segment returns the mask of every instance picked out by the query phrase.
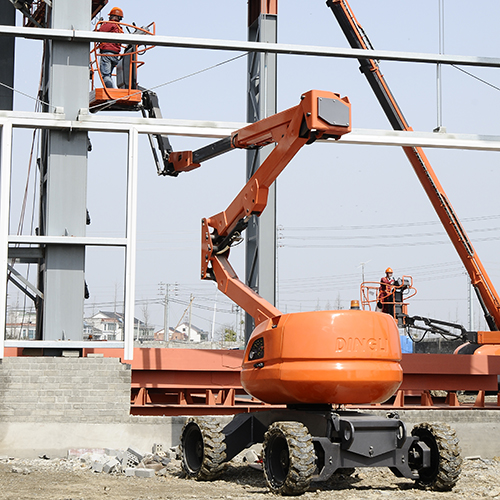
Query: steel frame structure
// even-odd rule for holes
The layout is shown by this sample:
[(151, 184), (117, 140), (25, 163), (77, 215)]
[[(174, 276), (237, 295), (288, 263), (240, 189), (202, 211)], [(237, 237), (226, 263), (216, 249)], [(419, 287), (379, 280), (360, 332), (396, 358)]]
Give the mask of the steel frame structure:
[[(6, 297), (9, 247), (16, 244), (35, 245), (48, 243), (67, 244), (78, 244), (92, 246), (116, 246), (126, 248), (125, 315), (125, 341), (120, 343), (106, 343), (111, 347), (121, 346), (125, 349), (124, 360), (131, 360), (133, 353), (133, 315), (135, 296), (134, 290), (135, 278), (136, 231), (138, 146), (138, 134), (158, 134), (200, 137), (223, 138), (246, 124), (238, 123), (216, 122), (208, 128), (205, 121), (171, 120), (166, 119), (132, 118), (120, 119), (114, 116), (112, 121), (104, 116), (91, 116), (83, 109), (76, 120), (66, 120), (64, 113), (20, 113), (8, 111), (0, 111), (1, 142), (0, 147), (0, 271), (4, 277), (0, 281), (0, 297)], [(9, 234), (9, 208), (11, 163), (12, 133), (15, 128), (31, 128), (66, 130), (79, 130), (93, 132), (124, 133), (128, 135), (127, 229), (125, 238), (102, 238), (88, 237), (76, 238), (69, 236), (18, 236)], [(335, 144), (362, 144), (399, 146), (406, 145), (477, 150), (500, 151), (500, 136), (465, 135), (436, 133), (432, 134), (417, 132), (400, 132), (376, 130), (355, 130), (338, 141), (328, 140), (324, 142)], [(102, 343), (72, 342), (18, 341), (6, 341), (0, 335), (0, 358), (4, 357), (4, 347), (26, 346), (76, 348), (96, 346), (102, 347)], [(0, 331), (5, 331), (6, 301), (0, 299)]]
[[(107, 117), (90, 116), (87, 109), (81, 108), (75, 120), (67, 119), (62, 108), (56, 108), (56, 113), (24, 113), (0, 111), (1, 142), (0, 150), (0, 272), (7, 277), (9, 245), (20, 244), (34, 245), (50, 243), (60, 245), (66, 244), (116, 246), (124, 247), (126, 252), (125, 315), (125, 342), (117, 344), (125, 348), (125, 359), (133, 359), (133, 313), (135, 277), (135, 254), (137, 194), (136, 190), (138, 135), (154, 133), (198, 137), (223, 138), (246, 124), (214, 122), (208, 128), (205, 122), (181, 120), (154, 120), (143, 118), (115, 118), (111, 122)], [(12, 133), (14, 128), (37, 128), (53, 130), (96, 131), (102, 132), (127, 133), (128, 139), (127, 226), (125, 238), (100, 238), (48, 236), (19, 236), (9, 235), (9, 209)], [(9, 36), (80, 43), (101, 40), (162, 46), (279, 54), (353, 58), (366, 57), (382, 60), (475, 66), (500, 67), (500, 58), (410, 53), (292, 45), (264, 42), (247, 42), (123, 34), (99, 33), (84, 30), (25, 28), (10, 26), (0, 26), (0, 36)], [(432, 147), (500, 151), (500, 136), (491, 136), (369, 130), (355, 130), (337, 143)], [(6, 300), (0, 300), (0, 331), (5, 331)], [(6, 297), (6, 279), (0, 279), (0, 297)], [(4, 347), (11, 344), (0, 338), (0, 359), (4, 354)], [(74, 346), (79, 343), (61, 341), (56, 344), (61, 347)], [(45, 341), (37, 341), (37, 346), (43, 347)]]

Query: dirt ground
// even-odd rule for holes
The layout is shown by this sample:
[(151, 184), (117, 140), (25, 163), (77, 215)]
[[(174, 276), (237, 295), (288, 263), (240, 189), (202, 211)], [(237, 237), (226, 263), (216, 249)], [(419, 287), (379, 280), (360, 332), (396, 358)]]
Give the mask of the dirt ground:
[[(17, 500), (99, 500), (103, 499), (116, 500), (210, 499), (249, 499), (256, 500), (277, 498), (267, 490), (262, 471), (257, 470), (240, 461), (233, 461), (220, 480), (209, 482), (199, 482), (183, 478), (179, 461), (173, 459), (163, 474), (150, 478), (127, 477), (122, 474), (109, 474), (93, 472), (88, 464), (75, 459), (49, 459), (21, 460), (5, 458), (0, 461), (0, 499)], [(339, 500), (411, 500), (415, 499), (452, 500), (465, 500), (479, 498), (500, 498), (500, 458), (487, 460), (476, 457), (464, 460), (462, 475), (453, 491), (443, 493), (419, 489), (412, 480), (396, 478), (390, 471), (381, 469), (359, 469), (351, 476), (336, 475), (326, 483), (312, 483), (311, 489), (300, 498), (320, 500), (332, 499)]]

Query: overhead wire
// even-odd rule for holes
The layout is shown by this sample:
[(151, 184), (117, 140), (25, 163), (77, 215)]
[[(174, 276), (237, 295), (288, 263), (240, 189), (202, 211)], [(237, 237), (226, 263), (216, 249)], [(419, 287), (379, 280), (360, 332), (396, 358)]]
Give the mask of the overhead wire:
[[(288, 245), (282, 245), (286, 248), (301, 249), (345, 249), (386, 247), (388, 242), (382, 243), (370, 243), (365, 245), (361, 244), (351, 244), (341, 245), (329, 244), (318, 244)], [(445, 245), (449, 244), (449, 241), (442, 240), (444, 241), (425, 241), (409, 243), (410, 242), (395, 242), (391, 243), (391, 247), (413, 247), (431, 245), (431, 246), (440, 245)], [(497, 237), (477, 238), (476, 237), (475, 242), (479, 242), (496, 241), (500, 240), (500, 236)]]
[[(383, 239), (385, 240), (389, 238), (417, 238), (426, 237), (443, 236), (444, 228), (443, 231), (423, 233), (406, 233), (388, 234), (366, 235), (347, 235), (337, 236), (339, 235), (331, 236), (287, 236), (282, 239), (299, 240), (331, 240), (329, 239), (342, 240), (367, 239)], [(500, 227), (490, 227), (486, 228), (474, 229), (468, 231), (468, 233), (489, 232), (498, 231), (500, 235)]]
[[(290, 227), (282, 226), (281, 230), (294, 231), (333, 231), (350, 230), (373, 229), (398, 228), (403, 227), (410, 227), (430, 225), (442, 225), (440, 221), (437, 220), (433, 221), (422, 221), (398, 223), (379, 224), (359, 225), (324, 226), (304, 226)], [(500, 219), (500, 214), (491, 214), (493, 215), (464, 218), (462, 220), (463, 223), (491, 220), (494, 219)]]
[(36, 97), (34, 97), (19, 90), (4, 83), (0, 81), (0, 85), (14, 92), (22, 95), (37, 102), (48, 106), (56, 110), (56, 106), (52, 105), (51, 104)]
[[(151, 91), (186, 79), (216, 68), (246, 56), (248, 52), (244, 53), (226, 60), (220, 62), (213, 65), (191, 73), (157, 85), (143, 90), (138, 91), (130, 95), (130, 96), (142, 94), (142, 92), (147, 91)], [(89, 110), (99, 108), (99, 110), (103, 110), (120, 100), (120, 99), (116, 99), (108, 101), (106, 105), (98, 104), (90, 107)]]

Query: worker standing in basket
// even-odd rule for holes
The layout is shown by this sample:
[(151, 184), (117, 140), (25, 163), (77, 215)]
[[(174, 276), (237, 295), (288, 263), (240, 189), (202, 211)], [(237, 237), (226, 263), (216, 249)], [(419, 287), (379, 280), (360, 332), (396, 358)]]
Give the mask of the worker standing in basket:
[[(117, 43), (101, 42), (99, 46), (100, 60), (100, 70), (105, 87), (110, 88), (115, 88), (111, 75), (114, 69), (117, 65), (120, 59), (121, 45)], [(100, 26), (98, 32), (124, 33), (119, 23), (124, 18), (122, 9), (115, 7), (111, 9), (109, 16), (109, 21), (105, 22)]]
[(383, 312), (393, 315), (394, 307), (394, 286), (395, 281), (393, 277), (393, 271), (390, 267), (385, 270), (385, 276), (380, 280), (380, 284), (377, 307)]

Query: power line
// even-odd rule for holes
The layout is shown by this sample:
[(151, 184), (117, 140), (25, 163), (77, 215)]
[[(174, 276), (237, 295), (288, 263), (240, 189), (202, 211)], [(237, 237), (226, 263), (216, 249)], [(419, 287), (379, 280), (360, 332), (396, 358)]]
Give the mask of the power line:
[(52, 105), (49, 103), (32, 96), (12, 87), (0, 81), (0, 85), (12, 91), (22, 95), (39, 103), (44, 104), (56, 110), (56, 106)]
[[(382, 224), (360, 225), (323, 226), (289, 227), (281, 227), (280, 230), (289, 231), (332, 231), (355, 230), (367, 229), (372, 230), (391, 228), (411, 227), (431, 225), (442, 225), (440, 221), (419, 221), (415, 222), (396, 223)], [(465, 218), (461, 219), (463, 223), (500, 219), (500, 214), (494, 214), (494, 215)]]
[[(283, 244), (282, 246), (287, 248), (304, 249), (308, 249), (312, 248), (319, 249), (343, 249), (364, 248), (387, 247), (387, 242), (382, 242), (380, 243), (372, 243), (364, 245), (363, 244), (347, 245), (329, 245), (325, 244), (295, 245)], [(404, 242), (392, 242), (390, 247), (408, 247), (432, 245), (432, 246), (439, 245), (450, 244), (449, 241), (423, 241), (414, 243)], [(482, 238), (476, 238), (475, 242), (497, 241), (500, 240), (500, 236), (496, 237)]]
[[(365, 235), (339, 236), (340, 235), (324, 236), (287, 236), (282, 238), (285, 240), (312, 240), (310, 239), (319, 240), (333, 239), (338, 240), (367, 239), (378, 239), (399, 238), (416, 238), (427, 237), (442, 236), (444, 233), (444, 228), (443, 231), (426, 233), (408, 233)], [(469, 233), (487, 232), (493, 232), (497, 231), (500, 232), (500, 227), (492, 227), (488, 228), (468, 230)]]
[[(129, 96), (138, 95), (145, 91), (149, 91), (157, 89), (183, 80), (221, 66), (228, 63), (241, 58), (249, 54), (246, 52), (239, 55), (215, 64), (211, 66), (205, 68), (183, 76), (155, 86), (134, 93)], [(102, 106), (102, 104), (98, 104), (93, 106), (88, 109), (91, 110), (95, 108), (99, 108), (101, 110), (105, 109), (121, 99), (115, 99), (107, 102), (106, 106)]]

